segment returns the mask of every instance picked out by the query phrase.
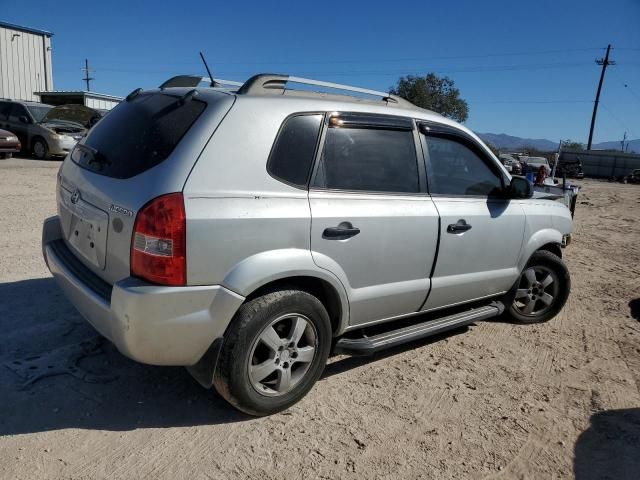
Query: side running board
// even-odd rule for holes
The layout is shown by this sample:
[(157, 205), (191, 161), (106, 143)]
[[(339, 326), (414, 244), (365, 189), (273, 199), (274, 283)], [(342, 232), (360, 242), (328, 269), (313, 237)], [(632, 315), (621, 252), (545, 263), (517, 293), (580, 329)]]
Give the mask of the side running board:
[(489, 305), (471, 309), (436, 319), (432, 319), (424, 322), (385, 332), (376, 335), (357, 338), (343, 338), (337, 341), (332, 352), (337, 354), (358, 355), (369, 355), (381, 350), (434, 335), (470, 324), (474, 322), (498, 316), (504, 311), (504, 305), (498, 301)]

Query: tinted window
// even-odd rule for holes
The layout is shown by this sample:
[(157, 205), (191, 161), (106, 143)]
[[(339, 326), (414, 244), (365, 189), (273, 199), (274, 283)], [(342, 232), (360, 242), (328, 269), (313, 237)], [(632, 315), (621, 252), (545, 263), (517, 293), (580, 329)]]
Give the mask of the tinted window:
[(429, 179), (430, 192), (434, 194), (463, 195), (479, 195), (483, 196), (496, 193), (502, 189), (502, 185), (500, 177), (490, 169), (488, 165), (475, 153), (469, 148), (463, 144), (451, 139), (434, 137), (427, 137), (427, 141), (429, 164), (427, 175)]
[(285, 121), (279, 133), (270, 156), (267, 167), (270, 174), (286, 182), (301, 186), (306, 186), (308, 177), (313, 161), (318, 137), (323, 116), (319, 114), (313, 115), (302, 115), (291, 117)]
[(71, 155), (72, 160), (83, 167), (104, 175), (116, 178), (129, 178), (145, 171), (159, 164), (168, 157), (182, 138), (206, 107), (206, 103), (196, 100), (181, 102), (179, 97), (160, 93), (153, 94), (140, 94), (129, 101), (122, 102), (107, 115), (90, 131), (84, 143), (84, 147), (80, 146)]
[(16, 103), (17, 104), (13, 104), (11, 109), (9, 113), (9, 120), (14, 122), (18, 122), (20, 116), (27, 116), (27, 112), (24, 106), (21, 105)]
[(9, 113), (11, 109), (11, 104), (6, 102), (0, 102), (0, 119), (3, 120), (7, 120)]
[(336, 127), (328, 129), (322, 155), (316, 178), (316, 185), (324, 188), (366, 191), (395, 192), (419, 192), (419, 180), (414, 140), (412, 131)]

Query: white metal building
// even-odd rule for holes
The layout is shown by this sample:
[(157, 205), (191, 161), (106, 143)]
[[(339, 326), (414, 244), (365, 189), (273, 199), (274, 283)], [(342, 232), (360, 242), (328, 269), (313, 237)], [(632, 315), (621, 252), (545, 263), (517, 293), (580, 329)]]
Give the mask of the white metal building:
[(35, 91), (45, 91), (53, 89), (52, 70), (51, 39), (52, 33), (45, 31), (16, 25), (0, 21), (0, 98), (36, 101)]
[(39, 102), (52, 105), (76, 104), (83, 105), (95, 109), (110, 110), (123, 100), (123, 97), (114, 96), (90, 91), (39, 91), (34, 94), (39, 97)]

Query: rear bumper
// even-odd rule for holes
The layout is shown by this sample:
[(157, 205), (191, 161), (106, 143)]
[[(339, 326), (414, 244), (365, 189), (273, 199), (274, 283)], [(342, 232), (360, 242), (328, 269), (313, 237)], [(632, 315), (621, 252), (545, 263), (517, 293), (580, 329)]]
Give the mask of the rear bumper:
[(191, 366), (197, 363), (209, 348), (216, 338), (222, 337), (230, 321), (243, 301), (243, 297), (221, 286), (201, 286), (171, 287), (152, 285), (135, 278), (127, 278), (115, 283), (112, 288), (79, 263), (63, 242), (58, 216), (45, 220), (43, 228), (43, 254), (48, 267), (66, 296), (80, 313), (96, 330), (115, 344), (119, 351), (131, 359), (144, 363), (158, 365)]

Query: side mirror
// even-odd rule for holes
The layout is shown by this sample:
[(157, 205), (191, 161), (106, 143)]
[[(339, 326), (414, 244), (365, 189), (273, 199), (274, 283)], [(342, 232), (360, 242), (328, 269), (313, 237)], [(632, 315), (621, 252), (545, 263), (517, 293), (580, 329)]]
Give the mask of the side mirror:
[(23, 115), (20, 115), (18, 119), (21, 123), (25, 124), (29, 124), (30, 122), (27, 116)]
[(519, 176), (513, 176), (510, 183), (509, 192), (509, 197), (516, 199), (527, 199), (532, 198), (533, 194), (533, 186), (531, 182), (525, 177)]

